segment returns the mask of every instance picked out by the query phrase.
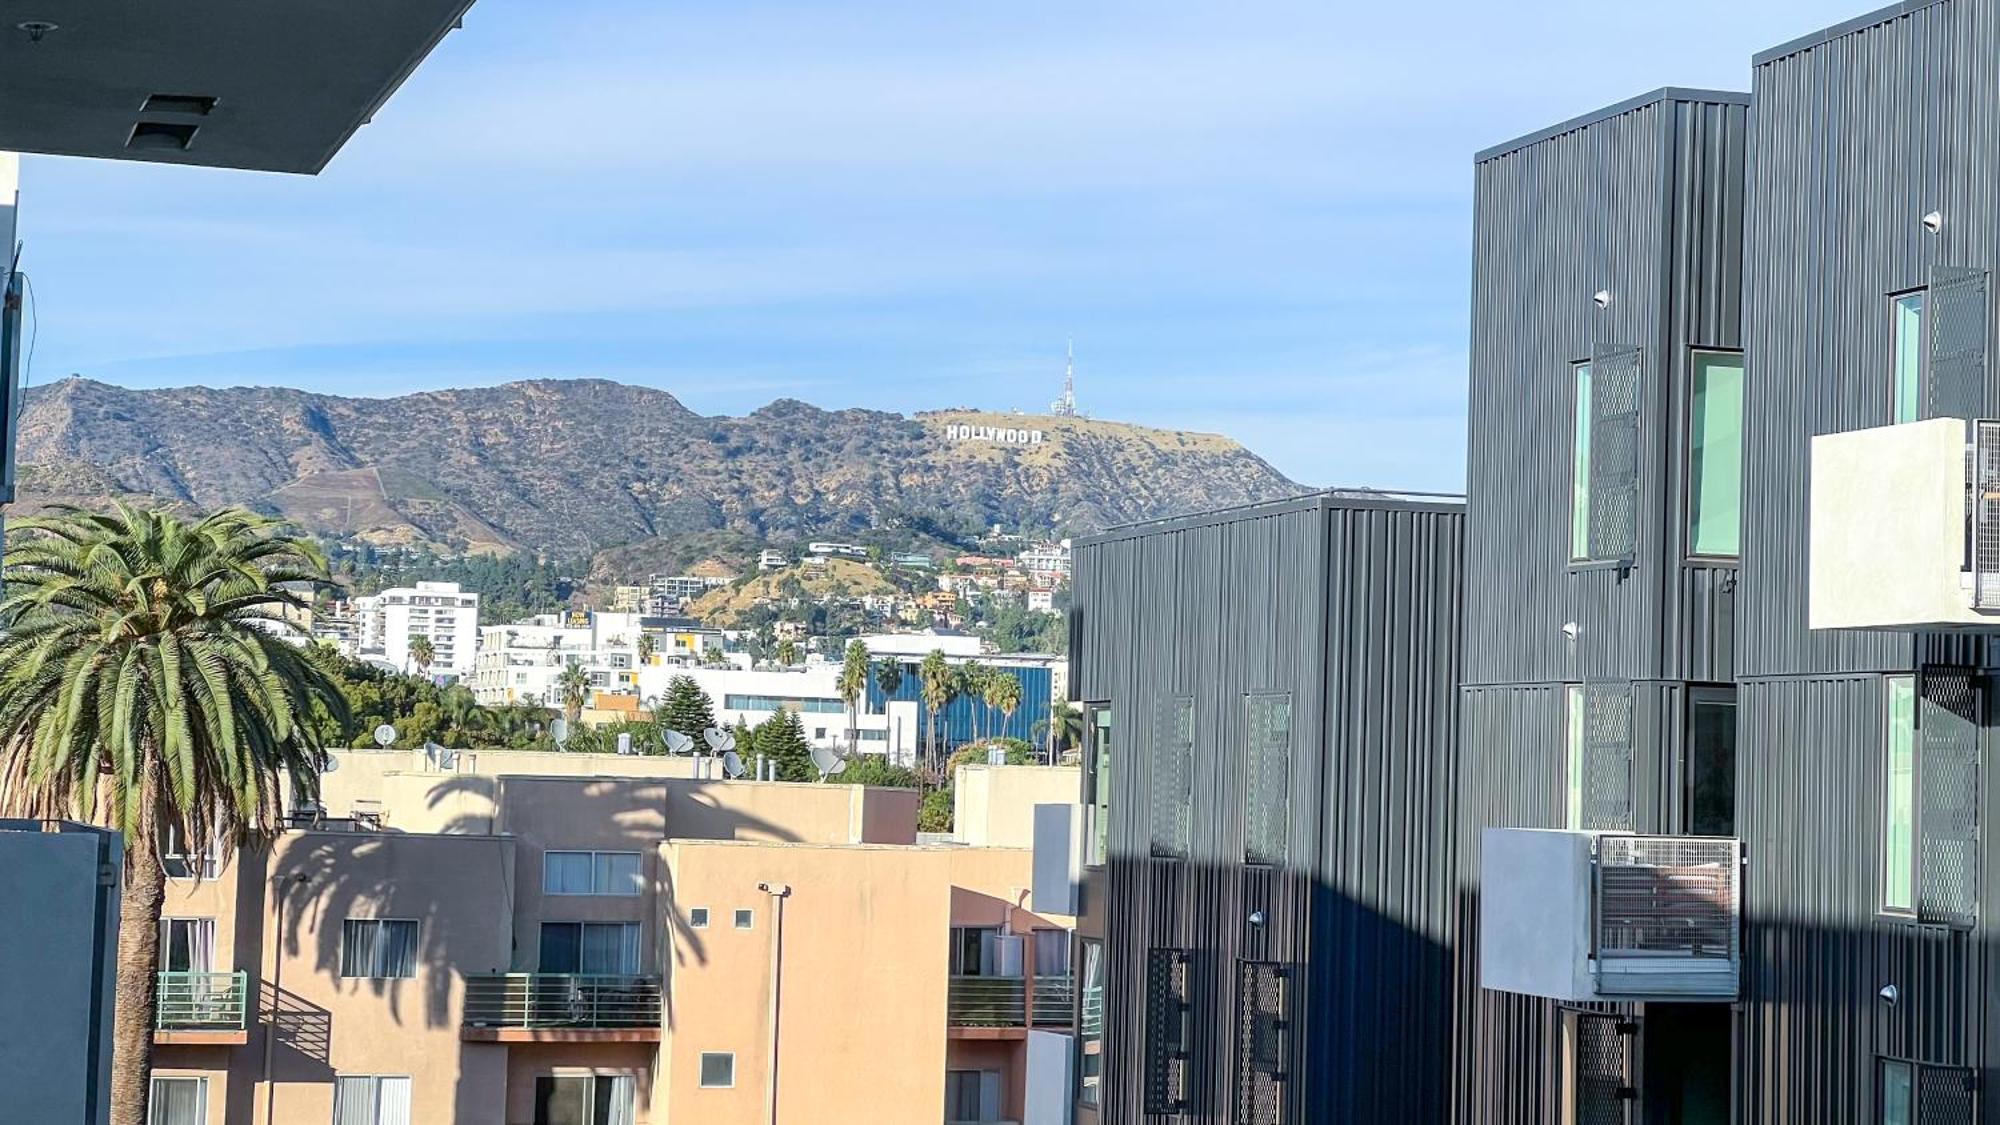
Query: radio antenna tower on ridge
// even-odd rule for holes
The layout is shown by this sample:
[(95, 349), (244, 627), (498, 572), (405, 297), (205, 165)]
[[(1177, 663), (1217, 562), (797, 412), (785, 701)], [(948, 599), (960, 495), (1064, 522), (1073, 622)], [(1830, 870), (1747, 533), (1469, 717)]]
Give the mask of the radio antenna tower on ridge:
[(1074, 391), (1074, 357), (1073, 336), (1068, 343), (1064, 385), (1062, 396), (1050, 405), (1050, 414), (1055, 416), (1072, 417), (1078, 415)]

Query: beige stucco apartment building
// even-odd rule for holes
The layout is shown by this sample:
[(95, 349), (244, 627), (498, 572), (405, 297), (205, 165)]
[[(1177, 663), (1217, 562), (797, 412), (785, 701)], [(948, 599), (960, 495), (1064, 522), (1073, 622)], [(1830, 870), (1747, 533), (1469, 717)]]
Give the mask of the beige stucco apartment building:
[[(1027, 910), (1031, 855), (1024, 847), (916, 846), (916, 793), (907, 790), (713, 779), (688, 760), (483, 752), (440, 764), (417, 753), (344, 753), (319, 802), (272, 842), (205, 869), (199, 855), (177, 864), (164, 922), (161, 1028), (156, 1037), (155, 1125), (433, 1125), (628, 1125), (760, 1123), (1030, 1121), (1068, 1099), (1070, 919)], [(1005, 816), (1003, 791), (1046, 792), (1045, 784), (980, 787), (982, 833)]]

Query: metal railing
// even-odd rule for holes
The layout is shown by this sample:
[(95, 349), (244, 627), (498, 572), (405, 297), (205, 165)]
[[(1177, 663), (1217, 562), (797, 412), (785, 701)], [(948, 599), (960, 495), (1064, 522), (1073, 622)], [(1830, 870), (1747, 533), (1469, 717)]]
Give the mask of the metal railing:
[(1034, 976), (1031, 985), (1031, 1019), (1034, 1026), (1042, 1027), (1055, 1026), (1067, 1027), (1073, 1023), (1074, 980), (1069, 974), (1055, 975)]
[(242, 971), (230, 972), (161, 972), (157, 975), (156, 998), (156, 1029), (165, 1031), (242, 1030), (246, 1027), (247, 992), (247, 974)]
[(571, 1028), (604, 1029), (656, 1028), (661, 1025), (661, 979), (653, 976), (555, 974), (486, 974), (466, 976), (465, 1026), (500, 1028)]
[(1025, 1027), (1027, 1015), (1027, 980), (1018, 977), (978, 976), (953, 975), (949, 980), (947, 1013), (948, 1025), (964, 1027)]

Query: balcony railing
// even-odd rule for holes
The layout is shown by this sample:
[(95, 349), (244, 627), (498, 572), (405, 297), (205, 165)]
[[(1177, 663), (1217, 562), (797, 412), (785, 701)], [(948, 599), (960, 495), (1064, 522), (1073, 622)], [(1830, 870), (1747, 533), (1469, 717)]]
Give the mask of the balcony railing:
[(1025, 1027), (1027, 1012), (1027, 980), (1018, 977), (974, 976), (955, 976), (950, 978), (948, 992), (948, 1022), (950, 1026), (971, 1027)]
[(156, 1004), (156, 1028), (165, 1031), (238, 1031), (246, 1029), (247, 974), (242, 971), (231, 972), (159, 972), (157, 979)]
[(1069, 1027), (1073, 1021), (1074, 986), (1072, 976), (1064, 975), (1039, 975), (1031, 979), (1031, 1018), (1035, 1027)]
[(661, 980), (652, 976), (544, 974), (488, 974), (467, 976), (464, 1022), (467, 1027), (538, 1029), (621, 1029), (658, 1028), (661, 1023)]

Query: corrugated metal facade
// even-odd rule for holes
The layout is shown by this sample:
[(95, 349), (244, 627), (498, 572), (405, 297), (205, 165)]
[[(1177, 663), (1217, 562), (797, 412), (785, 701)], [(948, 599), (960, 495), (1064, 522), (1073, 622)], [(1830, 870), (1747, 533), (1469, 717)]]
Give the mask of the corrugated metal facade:
[[(1192, 1121), (1249, 1125), (1237, 1105), (1236, 960), (1279, 960), (1304, 969), (1284, 1122), (1442, 1121), (1449, 1062), (1456, 754), (1453, 687), (1458, 680), (1463, 514), (1456, 505), (1312, 498), (1115, 533), (1076, 546), (1074, 696), (1113, 706), (1117, 749), (1105, 896), (1090, 903), (1082, 930), (1106, 935), (1107, 970), (1104, 1110), (1085, 1122)], [(1189, 950), (1194, 1010), (1190, 1112), (1173, 1118), (1147, 1117), (1143, 1103), (1143, 984), (1147, 950), (1158, 946)], [(1286, 863), (1245, 864), (1244, 696), (1288, 692), (1293, 706)], [(1154, 717), (1175, 698), (1193, 698), (1193, 811), (1186, 859), (1152, 857), (1152, 742), (1162, 735)]]
[[(1739, 351), (1748, 97), (1735, 94), (1665, 89), (1481, 155), (1477, 168), (1472, 357), (1470, 376), (1466, 677), (1461, 710), (1463, 755), (1458, 862), (1460, 917), (1452, 1120), (1464, 1125), (1554, 1125), (1560, 1108), (1560, 1015), (1554, 1003), (1482, 990), (1477, 979), (1479, 839), (1487, 826), (1563, 827), (1566, 685), (1587, 680), (1632, 682), (1632, 825), (1642, 832), (1682, 829), (1688, 683), (1730, 683), (1734, 672), (1736, 569), (1733, 561), (1691, 558), (1686, 530), (1688, 386), (1696, 350)], [(1610, 343), (1641, 348), (1637, 546), (1631, 567), (1571, 566), (1576, 366)]]
[[(1738, 1120), (1749, 1125), (1802, 1121), (1855, 1125), (1876, 1121), (1878, 1058), (1983, 1069), (1996, 1057), (1992, 922), (1982, 919), (1970, 933), (1883, 917), (1884, 674), (1931, 664), (1989, 665), (1994, 650), (1979, 637), (1807, 630), (1806, 626), (1810, 438), (1892, 422), (1890, 295), (1926, 286), (1934, 266), (2000, 268), (2000, 7), (1990, 0), (1904, 3), (1761, 55), (1755, 65), (1746, 279), (1745, 541), (1739, 632), (1739, 825), (1750, 861), (1746, 894), (1747, 994), (1737, 1022)], [(1985, 412), (2000, 401), (1989, 363)], [(1992, 864), (1984, 864), (1985, 902), (1995, 902)], [(1933, 210), (1946, 217), (1935, 235), (1921, 221)], [(1893, 1006), (1876, 995), (1887, 984), (1900, 993)]]

